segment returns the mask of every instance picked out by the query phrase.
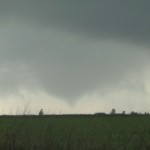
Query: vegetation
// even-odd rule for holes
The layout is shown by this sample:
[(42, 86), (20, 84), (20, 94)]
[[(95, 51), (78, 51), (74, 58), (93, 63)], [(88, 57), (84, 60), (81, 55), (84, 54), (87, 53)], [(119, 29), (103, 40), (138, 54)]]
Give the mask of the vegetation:
[(39, 112), (40, 117), (41, 116), (44, 115), (44, 112), (42, 108)]
[(48, 116), (44, 115), (40, 116), (0, 116), (0, 149), (3, 150), (150, 150), (150, 119), (149, 115), (100, 115), (102, 116), (94, 115), (52, 115)]

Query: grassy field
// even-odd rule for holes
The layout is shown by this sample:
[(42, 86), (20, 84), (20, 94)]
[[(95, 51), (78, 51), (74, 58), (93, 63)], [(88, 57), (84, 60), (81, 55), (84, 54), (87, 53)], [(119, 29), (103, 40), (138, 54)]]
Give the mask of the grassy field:
[(82, 115), (78, 116), (68, 115), (62, 115), (58, 116), (6, 116), (0, 116), (0, 150), (150, 150), (150, 117), (148, 116), (106, 116)]

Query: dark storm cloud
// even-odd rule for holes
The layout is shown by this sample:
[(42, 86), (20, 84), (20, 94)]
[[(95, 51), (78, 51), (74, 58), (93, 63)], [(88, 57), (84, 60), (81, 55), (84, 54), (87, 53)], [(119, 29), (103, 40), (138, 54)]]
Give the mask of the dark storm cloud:
[[(98, 89), (106, 89), (110, 87), (117, 86), (122, 80), (127, 81), (128, 75), (133, 74), (139, 75), (148, 66), (149, 51), (143, 46), (149, 39), (150, 12), (149, 7), (150, 1), (142, 0), (131, 1), (117, 0), (112, 1), (108, 0), (97, 0), (93, 1), (89, 0), (83, 1), (79, 0), (75, 1), (67, 0), (60, 1), (36, 0), (11, 0), (13, 1), (4, 0), (0, 2), (0, 58), (1, 68), (0, 72), (1, 76), (0, 81), (1, 87), (0, 89), (1, 93), (6, 92), (10, 93), (18, 90), (22, 88), (43, 90), (57, 97), (68, 99), (74, 99), (79, 97), (86, 93), (92, 92)], [(133, 42), (141, 41), (142, 46), (141, 46)]]
[(14, 1), (2, 0), (0, 7), (0, 11), (2, 15), (20, 17), (24, 19), (30, 19), (37, 22), (37, 24), (42, 24), (43, 27), (51, 25), (56, 26), (61, 28), (65, 28), (68, 30), (76, 32), (83, 32), (89, 36), (108, 37), (122, 37), (138, 39), (145, 39), (142, 41), (148, 41), (150, 37), (150, 27), (149, 29), (150, 23), (150, 8), (149, 10), (150, 1), (148, 0), (116, 0), (110, 1), (112, 0), (93, 0), (95, 1), (87, 0), (76, 0), (78, 1), (70, 0), (63, 0), (65, 1), (57, 0), (50, 0), (52, 1), (46, 0), (42, 1), (38, 0), (25, 0), (27, 1), (19, 0), (12, 0)]

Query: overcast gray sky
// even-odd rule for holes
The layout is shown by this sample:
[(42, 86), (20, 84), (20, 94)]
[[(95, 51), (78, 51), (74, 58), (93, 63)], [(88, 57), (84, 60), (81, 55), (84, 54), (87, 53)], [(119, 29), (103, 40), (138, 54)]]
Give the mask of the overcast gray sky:
[(125, 110), (129, 112), (132, 110), (144, 112), (150, 110), (150, 46), (149, 42), (150, 38), (150, 0), (96, 0), (42, 0), (1, 0), (0, 3), (0, 105), (1, 113), (21, 113), (25, 104), (30, 101), (30, 108), (32, 113), (36, 113), (41, 108), (50, 113), (82, 113), (93, 113), (99, 111), (109, 112), (113, 107), (119, 112)]

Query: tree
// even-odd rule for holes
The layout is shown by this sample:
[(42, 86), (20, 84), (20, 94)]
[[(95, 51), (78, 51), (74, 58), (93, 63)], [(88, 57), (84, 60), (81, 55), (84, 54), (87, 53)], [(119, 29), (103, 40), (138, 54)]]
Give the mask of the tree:
[(110, 113), (110, 114), (114, 115), (112, 114), (116, 114), (116, 109), (112, 109)]
[(137, 115), (138, 113), (133, 111), (132, 110), (130, 114), (133, 115)]
[(125, 115), (125, 111), (122, 111), (122, 114)]
[(42, 108), (39, 112), (40, 117), (41, 116), (44, 115), (44, 112)]

